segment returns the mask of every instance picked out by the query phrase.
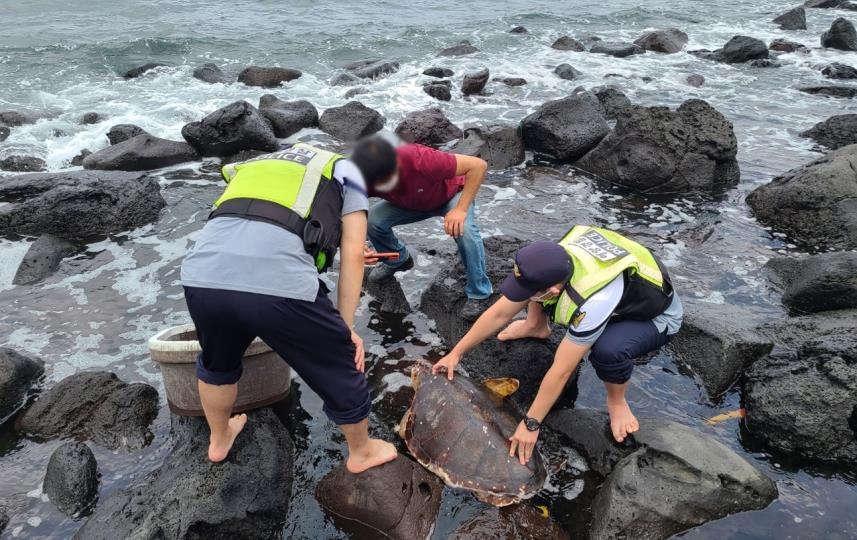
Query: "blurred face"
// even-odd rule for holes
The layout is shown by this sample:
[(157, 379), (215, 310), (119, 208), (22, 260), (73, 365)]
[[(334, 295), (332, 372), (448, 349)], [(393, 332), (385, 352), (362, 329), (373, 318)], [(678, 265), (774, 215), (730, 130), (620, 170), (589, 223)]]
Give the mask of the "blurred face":
[(382, 193), (387, 193), (393, 190), (398, 184), (399, 180), (398, 169), (393, 174), (377, 183), (374, 186), (375, 191)]
[(531, 301), (540, 303), (557, 298), (561, 294), (563, 287), (563, 283), (559, 283), (546, 290), (538, 292), (530, 298)]

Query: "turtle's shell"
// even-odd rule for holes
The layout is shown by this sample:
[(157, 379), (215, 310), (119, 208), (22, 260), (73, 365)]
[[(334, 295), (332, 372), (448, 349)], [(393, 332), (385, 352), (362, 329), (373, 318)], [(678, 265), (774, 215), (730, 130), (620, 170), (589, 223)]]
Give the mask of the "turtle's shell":
[(512, 504), (533, 495), (543, 487), (546, 479), (546, 470), (540, 454), (536, 451), (527, 465), (521, 465), (517, 457), (509, 457), (509, 439), (514, 433), (522, 417), (509, 403), (480, 384), (462, 375), (456, 375), (453, 381), (449, 381), (444, 374), (432, 375), (429, 368), (415, 365), (412, 376), (415, 393), (412, 403), (400, 426), (400, 433), (413, 456), (424, 466), (442, 478), (449, 486), (472, 490), (481, 500), (497, 506)]

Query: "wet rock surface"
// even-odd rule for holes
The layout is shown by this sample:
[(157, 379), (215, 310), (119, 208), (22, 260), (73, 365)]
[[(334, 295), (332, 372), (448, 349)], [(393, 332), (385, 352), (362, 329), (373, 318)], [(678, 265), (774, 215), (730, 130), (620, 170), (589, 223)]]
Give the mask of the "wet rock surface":
[(185, 142), (166, 140), (147, 134), (141, 134), (120, 143), (115, 144), (87, 156), (82, 163), (83, 169), (131, 171), (141, 171), (157, 169), (181, 163), (198, 160), (199, 156), (194, 148)]
[(162, 67), (166, 67), (167, 65), (163, 63), (151, 62), (131, 69), (127, 71), (123, 74), (123, 79), (132, 79), (137, 78), (141, 76), (147, 72), (156, 68)]
[(259, 103), (259, 111), (270, 123), (277, 138), (286, 138), (305, 128), (318, 127), (319, 117), (317, 109), (308, 100), (284, 101), (271, 94), (261, 96)]
[(850, 0), (808, 0), (803, 4), (808, 8), (822, 8), (826, 9), (837, 8), (846, 8), (850, 4)]
[(464, 78), (462, 82), (461, 91), (465, 96), (482, 93), (489, 79), (489, 70), (486, 68), (475, 72), (465, 74)]
[(562, 36), (555, 41), (551, 46), (551, 48), (559, 50), (570, 51), (582, 52), (586, 50), (583, 44), (573, 38), (569, 36)]
[[(474, 379), (479, 380), (496, 377), (513, 377), (520, 380), (521, 388), (507, 399), (527, 407), (533, 398), (543, 375), (552, 362), (555, 349), (564, 332), (557, 329), (549, 340), (538, 340), (532, 339), (504, 342), (491, 338), (466, 354), (460, 366)], [(464, 292), (463, 268), (456, 256), (443, 266), (422, 295), (420, 310), (436, 322), (437, 332), (449, 346), (454, 345), (473, 324), (461, 317), (459, 313), (467, 298)], [(484, 238), (488, 276), (494, 287), (493, 299), (499, 297), (499, 285), (511, 271), (515, 252), (528, 243), (520, 239), (504, 236)]]
[(857, 144), (857, 114), (845, 114), (833, 116), (824, 121), (820, 122), (811, 128), (801, 133), (800, 136), (809, 138), (822, 145), (830, 149), (835, 150), (853, 144)]
[[(59, 267), (60, 263), (63, 259), (80, 251), (80, 245), (49, 234), (40, 236), (36, 241), (31, 244), (19, 266), (13, 279), (13, 284), (20, 285), (27, 285), (36, 283), (53, 274)], [(4, 416), (0, 412), (0, 417)]]
[(688, 366), (700, 380), (711, 399), (715, 399), (730, 389), (748, 367), (771, 351), (773, 345), (772, 341), (759, 333), (756, 327), (762, 323), (762, 319), (737, 306), (695, 302), (684, 302), (684, 316), (681, 330), (672, 339), (669, 346), (676, 354), (680, 362)]
[(833, 85), (817, 85), (813, 86), (809, 86), (799, 87), (798, 90), (809, 94), (817, 95), (836, 98), (842, 98), (847, 99), (857, 97), (857, 87)]
[(94, 171), (71, 171), (67, 172), (20, 175), (0, 181), (0, 200), (14, 203), (0, 207), (0, 234), (40, 235), (46, 233), (69, 239), (91, 239), (121, 232), (154, 221), (165, 204), (158, 183), (154, 178), (141, 173)]
[(721, 443), (693, 429), (670, 421), (641, 419), (641, 430), (633, 436), (639, 448), (618, 462), (593, 501), (592, 539), (603, 539), (624, 536), (631, 538), (666, 538), (711, 520), (721, 518), (734, 513), (762, 509), (778, 497), (777, 485), (748, 462)]
[(52, 454), (48, 464), (43, 486), (43, 490), (53, 504), (61, 511), (67, 515), (74, 516), (87, 513), (93, 505), (98, 494), (99, 475), (96, 459), (92, 452), (86, 444), (79, 442), (69, 442), (61, 445)]
[(822, 68), (822, 73), (826, 78), (835, 79), (857, 79), (857, 68), (841, 63), (834, 62)]
[(392, 280), (388, 282), (379, 284), (369, 280), (367, 270), (364, 282), (364, 287), (367, 293), (373, 297), (379, 304), (379, 311), (385, 313), (389, 313), (401, 315), (406, 315), (413, 311), (407, 299), (400, 283), (396, 280)]
[(9, 128), (5, 126), (0, 126), (0, 142), (1, 142), (7, 139), (11, 132), (10, 128)]
[(373, 61), (358, 62), (345, 67), (349, 72), (355, 76), (362, 79), (373, 79), (380, 78), (398, 71), (399, 67), (399, 63), (394, 61), (380, 60), (371, 60)]
[(106, 135), (111, 145), (117, 144), (142, 134), (147, 134), (147, 132), (140, 127), (132, 124), (119, 124), (112, 126)]
[[(430, 96), (442, 101), (451, 101), (451, 83), (448, 81), (437, 81), (423, 85), (423, 91)], [(450, 84), (443, 84), (448, 83)]]
[(441, 57), (448, 56), (460, 56), (472, 54), (477, 52), (480, 50), (465, 39), (457, 44), (443, 49), (439, 51), (437, 56)]
[(80, 153), (73, 157), (70, 162), (70, 166), (82, 166), (84, 159), (93, 153), (87, 149), (82, 149)]
[(600, 473), (607, 475), (592, 504), (593, 518), (589, 536), (594, 539), (621, 538), (667, 538), (708, 521), (736, 513), (764, 508), (778, 496), (776, 485), (748, 462), (724, 445), (695, 429), (663, 419), (641, 418), (639, 431), (633, 435), (633, 441), (621, 446), (613, 442), (609, 430), (609, 419), (606, 413), (584, 409), (556, 411), (548, 417), (548, 425), (569, 437), (575, 446), (586, 454)]
[(346, 86), (353, 85), (363, 82), (360, 78), (350, 73), (341, 73), (332, 79), (331, 79), (329, 84), (332, 86)]
[(151, 439), (149, 428), (158, 411), (158, 393), (153, 387), (142, 383), (125, 383), (109, 372), (80, 372), (64, 379), (42, 394), (21, 418), (21, 429), (30, 437), (40, 440), (71, 437), (90, 440), (109, 449), (137, 449), (147, 445)]
[(109, 540), (128, 537), (225, 540), (237, 538), (268, 539), (281, 533), (289, 506), (293, 476), (293, 446), (290, 436), (276, 415), (268, 408), (248, 413), (248, 421), (226, 461), (215, 465), (207, 459), (209, 431), (203, 418), (172, 417), (172, 431), (173, 447), (162, 466), (127, 489), (115, 493), (99, 504), (95, 512), (74, 538), (80, 540)]
[(90, 125), (98, 123), (107, 119), (107, 117), (96, 112), (89, 112), (84, 114), (81, 118), (81, 124), (86, 125)]
[(213, 112), (199, 121), (186, 124), (182, 129), (182, 135), (187, 142), (203, 156), (228, 156), (244, 150), (258, 150), (271, 152), (279, 149), (279, 144), (270, 124), (255, 107), (245, 101), (237, 101)]
[(506, 86), (515, 87), (523, 86), (527, 84), (526, 79), (518, 77), (504, 77), (506, 78), (495, 79), (499, 82), (506, 85)]
[(686, 33), (676, 28), (652, 31), (646, 33), (633, 42), (645, 50), (669, 54), (673, 54), (681, 51), (688, 42), (688, 37)]
[(7, 110), (3, 111), (0, 111), (0, 125), (8, 127), (17, 127), (28, 124), (33, 124), (39, 119), (39, 115), (26, 111)]
[(737, 143), (732, 124), (719, 112), (704, 101), (695, 99), (684, 102), (676, 111), (663, 107), (632, 106), (619, 116), (616, 127), (590, 152), (574, 165), (612, 183), (647, 193), (663, 193), (693, 191), (721, 191), (737, 183), (740, 175), (736, 159)]
[(796, 7), (780, 15), (773, 19), (773, 23), (778, 25), (782, 30), (804, 30), (807, 28), (806, 23), (806, 15), (804, 7)]
[(583, 74), (568, 63), (564, 63), (559, 65), (554, 69), (554, 73), (560, 78), (566, 80), (574, 80)]
[(857, 252), (836, 252), (814, 255), (801, 259), (796, 259), (783, 257), (771, 259), (765, 267), (774, 272), (784, 290), (782, 299), (783, 303), (795, 313), (810, 313), (831, 310), (857, 308)]
[(453, 70), (447, 68), (439, 67), (431, 67), (422, 71), (423, 75), (429, 76), (437, 78), (444, 78), (453, 76), (454, 74)]
[(857, 30), (851, 22), (844, 18), (840, 17), (835, 20), (831, 25), (830, 29), (823, 33), (820, 40), (822, 47), (838, 49), (845, 51), (857, 51)]
[(608, 119), (615, 119), (626, 111), (632, 104), (629, 98), (620, 90), (611, 86), (594, 87), (591, 91), (595, 94), (603, 109), (605, 114)]
[[(857, 460), (857, 367), (857, 340), (852, 330), (809, 339), (794, 350), (778, 351), (755, 364), (747, 375), (744, 396), (746, 404), (746, 428), (749, 433), (773, 449), (819, 461), (834, 463), (853, 469)], [(857, 323), (857, 315), (853, 312), (842, 314), (850, 316), (851, 324)]]
[(2, 347), (0, 351), (0, 423), (4, 422), (24, 404), (30, 391), (40, 379), (44, 371), (44, 364), (42, 360), (26, 356), (10, 348)]
[(800, 52), (805, 53), (809, 53), (809, 49), (804, 45), (800, 43), (781, 38), (777, 38), (772, 41), (769, 46), (769, 49), (773, 51), (788, 53)]
[(292, 68), (273, 67), (249, 66), (240, 72), (238, 76), (238, 82), (251, 86), (270, 88), (279, 87), (282, 83), (291, 81), (301, 77), (303, 72)]
[(29, 156), (17, 155), (13, 155), (0, 160), (0, 170), (15, 172), (37, 172), (47, 170), (47, 164), (40, 158)]
[(686, 81), (689, 85), (697, 88), (703, 86), (705, 80), (704, 76), (696, 74), (692, 74), (687, 77)]
[(526, 504), (515, 505), (515, 506), (500, 508), (487, 508), (461, 525), (449, 536), (449, 540), (567, 540), (571, 537), (566, 532), (548, 517), (542, 515), (534, 508)]
[(334, 137), (343, 141), (353, 141), (372, 134), (382, 129), (385, 122), (384, 117), (377, 111), (368, 107), (357, 101), (352, 101), (343, 106), (330, 108), (324, 111), (319, 120), (319, 127), (324, 131)]
[(422, 144), (423, 145), (437, 147), (462, 136), (462, 130), (451, 122), (439, 108), (431, 108), (423, 110), (412, 112), (405, 116), (395, 130), (396, 134), (405, 142)]
[(454, 153), (480, 157), (488, 163), (490, 169), (504, 169), (518, 165), (524, 161), (525, 156), (523, 139), (519, 127), (507, 125), (492, 125), (485, 127), (466, 128), (460, 141), (449, 150)]
[(223, 72), (215, 63), (205, 63), (193, 69), (192, 76), (197, 79), (211, 84), (228, 82), (226, 75)]
[(589, 52), (599, 54), (604, 54), (616, 57), (623, 58), (637, 54), (641, 54), (645, 52), (643, 48), (636, 44), (632, 43), (613, 41), (599, 41), (590, 47)]
[(341, 465), (322, 478), (316, 489), (316, 497), (319, 503), (335, 521), (342, 521), (350, 532), (358, 538), (390, 538), (400, 540), (427, 538), (432, 531), (441, 503), (443, 486), (438, 478), (407, 457), (399, 456), (396, 460), (358, 475), (351, 474)]
[(605, 412), (597, 410), (584, 408), (573, 408), (569, 409), (555, 409), (545, 418), (545, 424), (551, 429), (566, 436), (574, 448), (582, 452), (590, 468), (603, 477), (607, 477), (621, 460), (633, 450), (633, 443), (629, 441), (623, 444), (616, 443), (610, 430), (609, 417)]
[(848, 145), (815, 161), (787, 172), (753, 191), (747, 197), (747, 202), (759, 220), (787, 233), (795, 239), (816, 248), (857, 249), (857, 145)]
[(544, 103), (535, 112), (523, 119), (521, 126), (526, 147), (536, 152), (543, 153), (563, 162), (573, 162), (582, 157), (608, 134), (609, 128), (602, 112), (600, 103), (594, 95), (588, 92), (583, 93)]
[(344, 97), (347, 101), (354, 97), (360, 95), (369, 93), (369, 89), (365, 87), (358, 87), (349, 89), (345, 92)]
[(758, 59), (765, 59), (769, 57), (768, 49), (764, 42), (758, 39), (747, 36), (733, 36), (722, 48), (710, 53), (702, 53), (701, 56), (712, 60), (727, 63), (742, 63)]

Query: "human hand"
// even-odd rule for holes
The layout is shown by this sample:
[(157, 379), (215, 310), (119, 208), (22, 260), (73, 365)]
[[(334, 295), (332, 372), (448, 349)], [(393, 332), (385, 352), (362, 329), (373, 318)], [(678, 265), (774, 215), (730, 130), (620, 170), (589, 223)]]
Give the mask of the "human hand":
[(362, 338), (353, 330), (351, 332), (351, 339), (354, 344), (356, 349), (354, 358), (356, 367), (361, 373), (365, 372), (365, 355), (364, 346)]
[(463, 235), (464, 223), (467, 216), (467, 211), (456, 207), (449, 211), (444, 218), (444, 231), (451, 236), (455, 238), (459, 238)]
[(379, 259), (373, 256), (377, 253), (367, 245), (364, 245), (363, 255), (364, 257), (364, 264), (369, 266), (377, 264), (379, 261)]
[(511, 441), (509, 455), (514, 457), (517, 450), (520, 463), (525, 466), (535, 450), (535, 445), (539, 434), (539, 430), (533, 431), (529, 431), (522, 420), (510, 440)]
[(432, 366), (432, 374), (437, 375), (443, 367), (446, 371), (448, 380), (452, 381), (454, 377), (454, 373), (455, 367), (460, 363), (461, 355), (453, 351), (452, 351)]

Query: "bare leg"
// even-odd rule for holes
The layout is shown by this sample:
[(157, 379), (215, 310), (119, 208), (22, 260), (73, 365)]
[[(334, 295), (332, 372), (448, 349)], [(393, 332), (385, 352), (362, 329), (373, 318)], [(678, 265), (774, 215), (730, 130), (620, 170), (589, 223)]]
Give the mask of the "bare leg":
[(528, 305), (527, 310), (527, 318), (523, 320), (517, 320), (510, 323), (505, 330), (501, 331), (498, 335), (498, 339), (502, 341), (507, 341), (528, 338), (547, 339), (551, 334), (550, 323), (541, 303), (531, 301)]
[(237, 396), (237, 384), (225, 385), (211, 385), (199, 380), (198, 387), (203, 408), (211, 433), (209, 451), (209, 459), (213, 462), (223, 461), (227, 456), (237, 436), (243, 428), (247, 419), (246, 414), (242, 414), (229, 418)]
[(621, 384), (615, 384), (604, 382), (607, 393), (607, 406), (610, 419), (612, 433), (617, 442), (622, 442), (630, 434), (639, 430), (639, 424), (636, 418), (633, 414), (625, 398), (628, 382)]
[(339, 426), (347, 441), (349, 454), (346, 463), (346, 467), (349, 472), (356, 474), (391, 461), (397, 458), (397, 451), (394, 445), (383, 440), (370, 438), (368, 432), (368, 418), (356, 424), (344, 424)]

